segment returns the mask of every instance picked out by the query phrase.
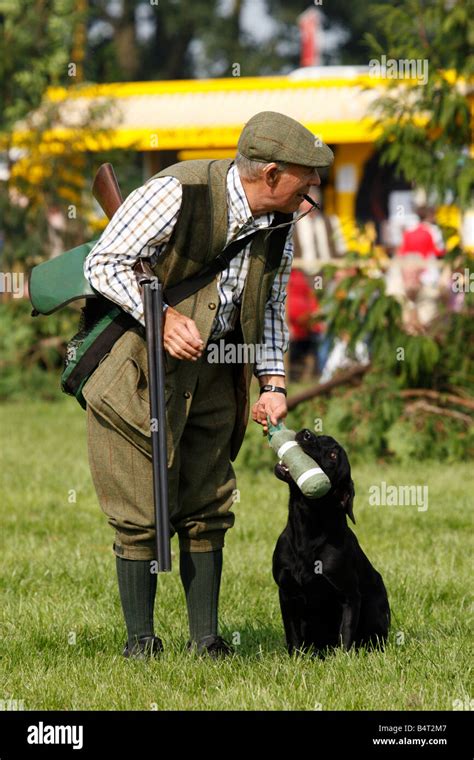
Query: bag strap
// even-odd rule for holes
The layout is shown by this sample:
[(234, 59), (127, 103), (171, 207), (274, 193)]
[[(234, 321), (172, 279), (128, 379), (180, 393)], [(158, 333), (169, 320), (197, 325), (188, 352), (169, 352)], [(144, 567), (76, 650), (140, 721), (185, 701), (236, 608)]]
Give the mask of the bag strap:
[[(210, 283), (215, 275), (227, 268), (234, 257), (244, 249), (260, 230), (256, 229), (241, 239), (235, 240), (225, 247), (218, 256), (198, 273), (173, 286), (163, 289), (163, 300), (170, 306), (174, 306)], [(154, 275), (149, 263), (141, 258), (133, 268), (138, 274)], [(270, 235), (276, 227), (285, 227), (292, 223), (279, 224), (282, 215), (277, 211), (271, 225), (265, 233)]]
[[(174, 306), (211, 282), (215, 275), (225, 269), (233, 258), (246, 246), (251, 239), (255, 236), (256, 232), (252, 233), (238, 240), (234, 241), (230, 244), (208, 265), (196, 274), (171, 287), (167, 288), (163, 291), (163, 300), (170, 306)], [(139, 259), (133, 268), (138, 277), (143, 274), (149, 277), (155, 277), (153, 270), (148, 262), (143, 259)]]
[(208, 265), (198, 273), (186, 279), (174, 286), (166, 288), (163, 292), (163, 296), (164, 300), (168, 305), (173, 306), (196, 292), (211, 282), (215, 275), (221, 272), (229, 266), (231, 260), (246, 247), (249, 242), (255, 237), (256, 232), (253, 232), (238, 240), (234, 241), (224, 248), (222, 252)]

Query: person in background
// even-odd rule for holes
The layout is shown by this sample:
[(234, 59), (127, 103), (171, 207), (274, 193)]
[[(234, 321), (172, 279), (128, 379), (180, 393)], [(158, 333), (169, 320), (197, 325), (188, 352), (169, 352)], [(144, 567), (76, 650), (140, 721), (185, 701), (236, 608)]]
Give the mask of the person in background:
[(289, 380), (296, 381), (304, 379), (307, 370), (312, 376), (315, 371), (315, 365), (317, 353), (317, 337), (324, 327), (317, 321), (317, 313), (319, 309), (319, 304), (308, 277), (301, 269), (296, 268), (291, 271), (287, 288), (288, 300), (288, 320), (290, 333), (289, 354)]
[[(346, 247), (339, 219), (336, 215), (327, 215), (323, 210), (315, 211), (302, 219), (294, 231), (294, 264), (298, 265), (310, 275), (315, 275), (319, 270), (322, 264), (329, 263), (337, 259), (341, 259), (346, 253)], [(317, 188), (312, 188), (309, 194), (322, 207), (322, 196)], [(312, 206), (304, 199), (299, 208), (299, 214), (308, 211)]]
[(435, 209), (427, 206), (419, 206), (416, 211), (418, 220), (415, 224), (404, 231), (401, 245), (398, 251), (399, 256), (403, 256), (415, 253), (426, 259), (436, 257), (441, 258), (445, 253), (444, 243), (441, 231), (438, 225), (434, 223), (435, 213)]
[(419, 206), (416, 210), (418, 219), (404, 231), (402, 241), (387, 276), (387, 294), (392, 295), (398, 299), (402, 306), (403, 324), (410, 333), (422, 333), (437, 315), (440, 292), (440, 260), (446, 251), (440, 228), (434, 222), (435, 209), (428, 206)]
[[(337, 216), (326, 214), (323, 207), (319, 212), (315, 211), (303, 218), (295, 228), (293, 240), (294, 248), (294, 258), (293, 267), (303, 271), (308, 276), (308, 280), (313, 278), (325, 264), (340, 263), (347, 251), (345, 242), (340, 222)], [(316, 329), (312, 330), (311, 336), (312, 346), (316, 343), (317, 359), (319, 372), (322, 373), (332, 346), (332, 341), (327, 337), (324, 325), (321, 321)], [(322, 206), (322, 196), (318, 188), (312, 187), (309, 195)], [(299, 208), (300, 213), (308, 210), (310, 206), (307, 201), (303, 201)], [(331, 283), (326, 281), (323, 287), (329, 287)]]
[[(335, 339), (321, 375), (319, 382), (323, 384), (328, 382), (335, 376), (337, 372), (348, 369), (358, 364), (366, 365), (370, 362), (370, 358), (368, 346), (366, 340), (358, 339), (352, 351), (349, 351), (349, 342), (350, 334), (345, 331), (338, 335)], [(356, 267), (341, 267), (336, 271), (330, 286), (330, 293), (336, 297), (336, 292), (340, 283), (347, 277), (353, 277), (357, 272)], [(354, 298), (350, 291), (347, 295), (348, 298)]]

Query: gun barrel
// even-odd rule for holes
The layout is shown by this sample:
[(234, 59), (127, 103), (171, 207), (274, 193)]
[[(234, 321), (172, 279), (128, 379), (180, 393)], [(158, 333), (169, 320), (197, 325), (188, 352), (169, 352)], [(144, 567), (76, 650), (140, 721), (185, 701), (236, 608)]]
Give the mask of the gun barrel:
[(155, 531), (158, 572), (171, 572), (171, 555), (168, 500), (166, 413), (164, 386), (164, 362), (162, 342), (163, 304), (162, 286), (156, 277), (148, 278), (143, 277), (140, 283), (143, 287), (149, 377), (150, 421), (152, 452), (153, 485), (155, 512)]
[[(171, 553), (169, 523), (167, 461), (166, 412), (164, 389), (164, 370), (162, 340), (163, 300), (162, 286), (147, 264), (140, 262), (136, 269), (139, 284), (143, 286), (144, 308), (149, 376), (150, 414), (150, 424), (152, 455), (153, 489), (155, 516), (155, 531), (158, 572), (171, 572)], [(96, 174), (92, 188), (93, 195), (99, 203), (110, 220), (123, 202), (119, 185), (112, 164), (102, 164)]]

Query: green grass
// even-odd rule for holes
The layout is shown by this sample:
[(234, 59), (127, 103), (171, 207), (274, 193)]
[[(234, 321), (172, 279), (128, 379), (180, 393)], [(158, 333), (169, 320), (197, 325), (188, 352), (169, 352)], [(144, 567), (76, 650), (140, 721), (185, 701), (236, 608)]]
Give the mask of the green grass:
[[(385, 653), (337, 653), (323, 662), (304, 657), (289, 659), (285, 650), (276, 587), (270, 574), (273, 546), (286, 521), (287, 488), (267, 470), (255, 474), (236, 463), (240, 502), (235, 506), (236, 526), (227, 534), (220, 608), (221, 629), (227, 638), (241, 641), (234, 658), (220, 662), (203, 661), (186, 653), (187, 623), (176, 555), (172, 574), (159, 577), (155, 628), (167, 647), (162, 659), (146, 663), (123, 660), (124, 631), (111, 546), (113, 535), (98, 505), (88, 469), (84, 412), (69, 398), (57, 404), (34, 402), (4, 405), (0, 416), (5, 445), (0, 471), (2, 499), (1, 503), (0, 698), (23, 700), (26, 709), (97, 710), (203, 709), (208, 710), (298, 710), (451, 709), (454, 699), (469, 699), (469, 605), (471, 464), (444, 466), (435, 462), (414, 463), (410, 466), (367, 462), (354, 467), (356, 531), (363, 548), (386, 579), (394, 621)], [(368, 504), (368, 487), (385, 479), (390, 484), (429, 484), (429, 509), (421, 513), (414, 507), (373, 507)]]

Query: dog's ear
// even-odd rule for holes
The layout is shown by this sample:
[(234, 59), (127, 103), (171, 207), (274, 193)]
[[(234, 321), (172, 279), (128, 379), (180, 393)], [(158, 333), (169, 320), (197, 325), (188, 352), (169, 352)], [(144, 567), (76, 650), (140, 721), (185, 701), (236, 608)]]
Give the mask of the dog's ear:
[(341, 492), (340, 496), (342, 505), (346, 513), (355, 525), (356, 523), (353, 511), (353, 501), (355, 494), (354, 482), (350, 479), (347, 486), (344, 486)]

